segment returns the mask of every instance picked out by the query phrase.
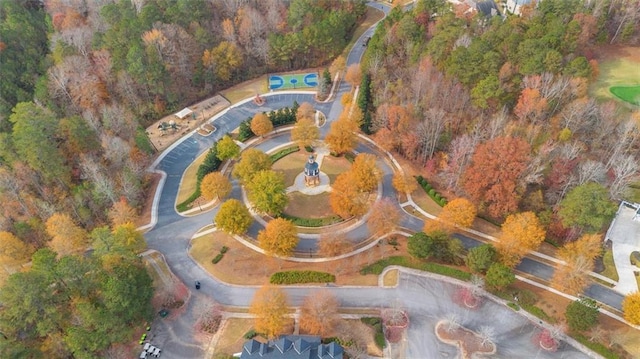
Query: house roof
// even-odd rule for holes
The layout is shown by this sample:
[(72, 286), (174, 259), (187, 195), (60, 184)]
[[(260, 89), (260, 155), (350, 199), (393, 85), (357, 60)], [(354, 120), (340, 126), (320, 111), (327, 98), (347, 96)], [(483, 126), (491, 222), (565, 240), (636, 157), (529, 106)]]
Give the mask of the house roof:
[(489, 0), (487, 1), (480, 1), (476, 3), (476, 7), (477, 11), (488, 17), (499, 14), (500, 13), (498, 8), (496, 4), (493, 0)]
[(252, 359), (256, 358), (265, 359), (343, 359), (343, 348), (338, 344), (334, 342), (326, 344), (321, 343), (320, 337), (314, 336), (291, 335), (287, 336), (283, 336), (276, 340), (265, 343), (261, 343), (254, 339), (245, 342), (240, 358), (243, 359)]

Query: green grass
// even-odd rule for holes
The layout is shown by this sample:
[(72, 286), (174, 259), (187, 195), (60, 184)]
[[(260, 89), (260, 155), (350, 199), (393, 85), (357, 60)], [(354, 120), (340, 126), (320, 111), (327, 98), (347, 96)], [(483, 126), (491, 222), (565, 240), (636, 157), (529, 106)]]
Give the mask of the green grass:
[(423, 262), (404, 256), (394, 256), (382, 259), (370, 265), (363, 267), (360, 271), (361, 275), (373, 274), (380, 275), (387, 266), (395, 265), (420, 270), (447, 276), (465, 281), (469, 281), (471, 278), (471, 274), (458, 269), (431, 262)]
[(606, 249), (603, 254), (603, 259), (604, 270), (600, 274), (613, 280), (618, 282), (619, 277), (614, 263), (612, 249)]
[(537, 317), (549, 323), (556, 323), (556, 319), (550, 316), (542, 309), (534, 305), (525, 304), (521, 303), (521, 308), (532, 314)]
[(588, 338), (583, 335), (579, 334), (570, 335), (579, 342), (600, 355), (607, 359), (617, 359), (621, 357), (614, 352), (605, 345), (601, 343), (592, 341)]
[(381, 318), (377, 317), (364, 317), (360, 319), (363, 323), (371, 327), (375, 330), (374, 340), (376, 345), (381, 350), (386, 347), (386, 340), (385, 340), (382, 326), (382, 322)]
[(633, 105), (640, 106), (640, 86), (610, 86), (610, 92), (618, 98), (628, 103)]

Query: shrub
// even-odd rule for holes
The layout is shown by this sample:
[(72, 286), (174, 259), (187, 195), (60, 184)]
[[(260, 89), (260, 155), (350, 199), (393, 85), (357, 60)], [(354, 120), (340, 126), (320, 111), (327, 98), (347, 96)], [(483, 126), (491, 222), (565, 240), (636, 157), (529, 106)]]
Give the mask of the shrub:
[(255, 136), (250, 127), (250, 123), (252, 119), (253, 118), (248, 118), (248, 119), (240, 123), (238, 131), (239, 131), (238, 136), (238, 141), (243, 142)]
[(275, 153), (270, 155), (271, 160), (275, 163), (275, 162), (284, 157), (292, 153), (300, 151), (298, 146), (293, 146), (295, 147), (291, 147), (283, 149)]
[(428, 191), (428, 195), (432, 197), (435, 196), (435, 192), (436, 193), (434, 189), (433, 188)]
[(601, 355), (607, 359), (617, 359), (621, 357), (606, 346), (601, 343), (593, 341), (581, 334), (577, 334), (572, 336), (579, 342), (595, 352)]
[(313, 153), (314, 151), (314, 149), (310, 146), (305, 146), (305, 150), (310, 153)]
[(212, 263), (215, 264), (216, 264), (221, 261), (224, 256), (224, 254), (222, 253), (217, 254), (212, 260)]
[(224, 246), (220, 249), (220, 253), (224, 254), (225, 253), (230, 249), (226, 246)]
[(336, 215), (331, 216), (322, 218), (302, 218), (289, 215), (285, 214), (280, 214), (279, 218), (280, 217), (289, 220), (297, 226), (306, 227), (319, 227), (326, 226), (337, 223), (341, 222), (342, 218)]
[(253, 328), (251, 329), (245, 333), (243, 337), (248, 340), (252, 339), (258, 335), (258, 334)]
[(270, 284), (287, 284), (310, 283), (324, 283), (335, 282), (335, 275), (328, 273), (324, 272), (312, 271), (295, 271), (275, 272), (270, 278)]

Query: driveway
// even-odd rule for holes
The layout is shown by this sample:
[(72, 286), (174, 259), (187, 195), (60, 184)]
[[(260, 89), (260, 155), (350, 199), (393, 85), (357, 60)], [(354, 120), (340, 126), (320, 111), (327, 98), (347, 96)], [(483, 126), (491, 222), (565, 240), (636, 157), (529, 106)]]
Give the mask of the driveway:
[(612, 240), (612, 249), (614, 262), (619, 276), (618, 284), (613, 288), (624, 295), (639, 291), (634, 272), (640, 271), (640, 268), (631, 264), (630, 259), (632, 251), (640, 251), (640, 217), (635, 219), (638, 209), (626, 204), (623, 201), (620, 205), (616, 216), (607, 234), (607, 239)]

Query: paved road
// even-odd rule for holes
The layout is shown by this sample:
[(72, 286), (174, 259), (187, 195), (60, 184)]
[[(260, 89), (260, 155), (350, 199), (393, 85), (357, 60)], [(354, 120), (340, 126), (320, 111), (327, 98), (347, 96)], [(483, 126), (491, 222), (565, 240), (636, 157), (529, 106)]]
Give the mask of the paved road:
[[(242, 287), (225, 284), (210, 276), (187, 255), (190, 237), (200, 228), (211, 223), (215, 210), (191, 217), (183, 217), (175, 212), (175, 202), (182, 173), (192, 161), (226, 133), (236, 128), (241, 122), (258, 112), (269, 111), (292, 105), (294, 101), (313, 103), (317, 109), (328, 115), (329, 122), (337, 118), (342, 109), (339, 100), (326, 104), (316, 103), (310, 93), (279, 93), (265, 95), (267, 102), (264, 106), (258, 107), (250, 101), (232, 108), (212, 121), (218, 130), (208, 138), (193, 133), (170, 148), (160, 157), (156, 168), (166, 173), (166, 181), (162, 187), (157, 208), (157, 221), (154, 227), (145, 234), (149, 247), (163, 253), (170, 267), (180, 280), (188, 284), (200, 279), (203, 288), (195, 293), (194, 300), (187, 309), (187, 313), (174, 328), (165, 328), (172, 335), (165, 335), (164, 357), (182, 358), (187, 352), (191, 358), (204, 355), (205, 347), (193, 344), (197, 341), (188, 320), (193, 320), (195, 303), (210, 297), (225, 305), (248, 306), (256, 287)], [(330, 287), (340, 300), (343, 306), (354, 307), (383, 307), (398, 298), (410, 298), (416, 294), (411, 286), (400, 286), (396, 288), (348, 287)], [(620, 309), (621, 296), (607, 288), (595, 284), (587, 292), (595, 298)], [(518, 269), (545, 278), (549, 278), (551, 269), (546, 265), (526, 260)], [(391, 184), (391, 167), (383, 160), (378, 162), (384, 173), (382, 193), (384, 197), (395, 198)], [(288, 287), (287, 291), (292, 305), (297, 305), (314, 289), (307, 287)], [(373, 30), (368, 30), (357, 43), (348, 58), (347, 63), (351, 64), (359, 61), (363, 48), (359, 43), (371, 35)], [(422, 221), (406, 213), (402, 220), (402, 226), (417, 231), (422, 229)], [(366, 226), (360, 225), (349, 234), (353, 238), (365, 238), (368, 234)], [(467, 248), (480, 243), (468, 237), (459, 236)], [(350, 88), (343, 83), (336, 98), (340, 98)], [(315, 246), (314, 241), (304, 241), (304, 245), (311, 249)], [(357, 151), (372, 152), (369, 147), (361, 145)], [(260, 227), (256, 222), (249, 231), (255, 234)], [(240, 192), (236, 186), (232, 195), (239, 198)], [(284, 137), (276, 137), (273, 141), (285, 142)], [(324, 126), (323, 131), (327, 130), (329, 126)]]

